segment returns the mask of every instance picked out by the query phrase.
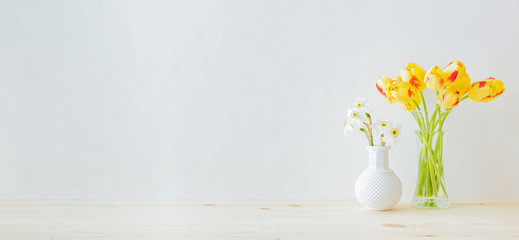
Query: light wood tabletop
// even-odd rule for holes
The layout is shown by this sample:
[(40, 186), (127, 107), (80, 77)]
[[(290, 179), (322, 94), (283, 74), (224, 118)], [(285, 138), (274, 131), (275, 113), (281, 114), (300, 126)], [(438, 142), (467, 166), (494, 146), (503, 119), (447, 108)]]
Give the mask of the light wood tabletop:
[(365, 210), (357, 202), (349, 201), (0, 201), (0, 240), (24, 240), (41, 239), (45, 240), (102, 239), (148, 239), (257, 239), (278, 240), (301, 239), (471, 239), (519, 239), (519, 202), (454, 202), (448, 210), (420, 210), (411, 208), (408, 203), (401, 203), (393, 210), (380, 212)]

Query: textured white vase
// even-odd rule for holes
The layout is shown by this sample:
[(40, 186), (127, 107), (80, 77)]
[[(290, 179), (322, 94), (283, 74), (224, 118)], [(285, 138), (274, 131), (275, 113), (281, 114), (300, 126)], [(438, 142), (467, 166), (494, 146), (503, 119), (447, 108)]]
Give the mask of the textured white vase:
[(370, 210), (389, 210), (400, 200), (402, 193), (402, 185), (399, 178), (388, 166), (388, 152), (391, 146), (366, 146), (369, 153), (369, 166), (357, 179), (355, 186), (355, 193), (358, 200), (364, 207)]

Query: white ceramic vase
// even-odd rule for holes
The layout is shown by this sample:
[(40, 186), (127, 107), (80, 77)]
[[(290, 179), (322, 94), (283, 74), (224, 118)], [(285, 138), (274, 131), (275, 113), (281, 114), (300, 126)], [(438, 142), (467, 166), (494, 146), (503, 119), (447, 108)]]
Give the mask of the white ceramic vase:
[(402, 193), (402, 185), (399, 178), (388, 166), (388, 151), (390, 150), (390, 146), (366, 146), (369, 153), (369, 166), (357, 179), (355, 186), (355, 193), (358, 200), (366, 209), (373, 210), (389, 210), (400, 200)]

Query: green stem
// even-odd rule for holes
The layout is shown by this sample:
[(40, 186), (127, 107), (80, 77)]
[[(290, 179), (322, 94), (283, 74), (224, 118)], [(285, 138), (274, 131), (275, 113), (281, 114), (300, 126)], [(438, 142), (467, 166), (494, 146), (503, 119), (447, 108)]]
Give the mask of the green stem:
[(435, 130), (436, 126), (438, 113), (441, 112), (440, 106), (437, 103), (435, 109), (435, 110), (431, 118), (431, 122), (430, 120), (428, 128), (429, 129), (433, 131)]
[[(440, 151), (438, 153), (437, 151), (438, 167), (438, 172), (440, 175), (439, 177), (441, 185), (443, 192), (448, 199), (448, 195), (445, 188), (443, 184), (444, 175), (443, 158), (443, 142), (444, 132), (440, 130), (439, 132), (438, 130), (438, 139), (436, 148)], [(438, 128), (442, 129), (443, 125), (444, 122), (446, 117), (445, 117), (441, 123), (440, 127)], [(450, 113), (450, 111), (446, 113), (446, 116)]]
[(428, 112), (427, 107), (423, 93), (424, 92), (420, 92), (421, 97), (423, 106), (424, 108), (425, 115), (427, 126), (428, 128), (429, 123)]
[(420, 117), (421, 121), (420, 127), (422, 131), (425, 131), (427, 126), (426, 123), (427, 125), (427, 123), (424, 118), (423, 114), (420, 108), (418, 103), (414, 100), (412, 100), (413, 102), (416, 106), (416, 109), (419, 111), (414, 111), (419, 113), (417, 115)]

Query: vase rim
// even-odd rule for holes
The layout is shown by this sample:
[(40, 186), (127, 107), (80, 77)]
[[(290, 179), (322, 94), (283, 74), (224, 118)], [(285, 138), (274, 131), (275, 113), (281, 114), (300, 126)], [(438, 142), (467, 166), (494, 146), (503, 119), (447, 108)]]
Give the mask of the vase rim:
[(369, 144), (366, 148), (367, 150), (372, 151), (387, 151), (391, 149), (391, 146), (369, 146)]

